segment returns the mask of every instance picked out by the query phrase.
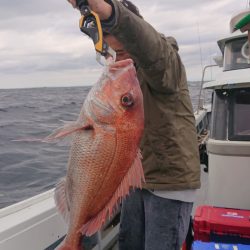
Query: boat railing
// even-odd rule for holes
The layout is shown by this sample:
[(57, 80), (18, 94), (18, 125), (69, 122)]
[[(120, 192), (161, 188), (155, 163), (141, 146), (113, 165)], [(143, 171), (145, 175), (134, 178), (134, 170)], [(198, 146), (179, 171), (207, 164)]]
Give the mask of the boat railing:
[(203, 109), (204, 105), (204, 100), (201, 98), (203, 87), (205, 80), (204, 81), (205, 77), (205, 74), (207, 69), (214, 67), (218, 67), (220, 65), (216, 64), (210, 64), (212, 65), (207, 65), (203, 68), (202, 75), (201, 84), (199, 92), (197, 107), (196, 113), (199, 114), (199, 111)]

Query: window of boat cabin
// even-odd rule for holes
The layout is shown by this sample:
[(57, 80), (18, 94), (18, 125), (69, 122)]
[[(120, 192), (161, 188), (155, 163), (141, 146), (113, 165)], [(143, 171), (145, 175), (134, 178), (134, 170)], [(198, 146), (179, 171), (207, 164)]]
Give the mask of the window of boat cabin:
[(211, 131), (211, 138), (218, 140), (226, 140), (227, 138), (228, 108), (229, 104), (229, 92), (226, 90), (216, 90), (213, 92), (212, 101), (212, 110)]
[(229, 140), (246, 141), (250, 141), (250, 88), (246, 89), (237, 89), (233, 90), (231, 96), (229, 110), (230, 108), (229, 123)]
[(250, 88), (244, 88), (239, 89), (218, 89), (213, 92), (212, 107), (211, 137), (212, 139), (221, 140), (244, 141), (250, 141)]
[(225, 71), (241, 69), (248, 68), (250, 68), (250, 50), (247, 41), (247, 37), (241, 37), (243, 38), (239, 38), (232, 40), (228, 41), (225, 46), (224, 55), (224, 69)]

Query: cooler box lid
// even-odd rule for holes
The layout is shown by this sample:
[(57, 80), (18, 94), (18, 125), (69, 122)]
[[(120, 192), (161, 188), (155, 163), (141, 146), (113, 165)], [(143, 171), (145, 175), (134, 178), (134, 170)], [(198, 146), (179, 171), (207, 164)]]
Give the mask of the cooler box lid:
[(194, 232), (200, 232), (209, 234), (213, 232), (214, 233), (219, 234), (240, 235), (241, 237), (250, 238), (250, 210), (245, 210), (225, 208), (221, 208), (209, 206), (198, 206), (195, 212), (194, 221)]

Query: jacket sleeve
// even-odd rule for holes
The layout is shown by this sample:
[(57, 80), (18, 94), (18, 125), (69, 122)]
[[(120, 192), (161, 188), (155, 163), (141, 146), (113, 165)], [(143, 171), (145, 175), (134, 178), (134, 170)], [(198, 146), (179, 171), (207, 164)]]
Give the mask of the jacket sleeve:
[(138, 67), (142, 69), (144, 77), (147, 82), (153, 90), (166, 93), (175, 93), (178, 89), (178, 83), (180, 82), (183, 68), (177, 49), (179, 45), (174, 45), (171, 40), (159, 33), (147, 22), (131, 12), (119, 2), (116, 0), (112, 0), (115, 16), (114, 14), (115, 21), (111, 28), (109, 28), (108, 32), (116, 37), (120, 41), (136, 63)]

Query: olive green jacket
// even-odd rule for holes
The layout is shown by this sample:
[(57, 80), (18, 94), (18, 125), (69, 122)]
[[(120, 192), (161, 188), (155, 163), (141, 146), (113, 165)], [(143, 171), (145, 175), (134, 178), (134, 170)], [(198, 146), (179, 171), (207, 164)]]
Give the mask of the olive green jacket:
[(138, 77), (144, 97), (145, 127), (144, 134), (141, 143), (141, 148), (143, 159), (143, 165), (146, 181), (145, 188), (163, 190), (176, 190), (195, 189), (200, 187), (200, 169), (197, 138), (194, 115), (188, 89), (185, 70), (178, 53), (178, 46), (174, 38), (170, 37), (167, 38), (159, 33), (149, 24), (144, 20), (136, 16), (116, 0), (112, 0), (114, 5), (115, 17), (114, 25), (109, 29), (109, 33), (115, 36), (124, 45), (125, 49), (129, 52), (136, 64)]

